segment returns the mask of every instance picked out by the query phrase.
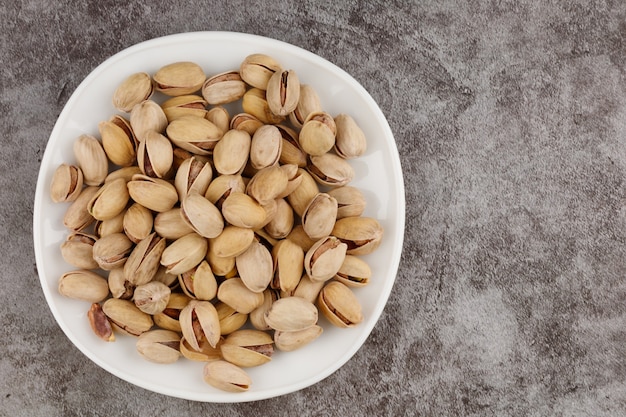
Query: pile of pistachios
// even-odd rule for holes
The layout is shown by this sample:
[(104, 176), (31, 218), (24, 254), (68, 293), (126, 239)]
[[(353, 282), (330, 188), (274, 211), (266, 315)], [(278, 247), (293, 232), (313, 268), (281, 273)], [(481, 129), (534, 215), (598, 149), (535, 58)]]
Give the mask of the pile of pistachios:
[(208, 77), (200, 66), (192, 62), (177, 62), (164, 66), (152, 75), (141, 72), (130, 75), (114, 91), (112, 102), (119, 113), (98, 124), (99, 137), (84, 133), (73, 143), (75, 162), (61, 164), (55, 171), (50, 187), (52, 201), (69, 203), (63, 222), (69, 233), (59, 249), (64, 260), (75, 268), (59, 277), (58, 290), (62, 295), (90, 303), (86, 314), (95, 335), (111, 343), (118, 334), (135, 335), (137, 352), (151, 362), (171, 363), (183, 358), (204, 362), (204, 381), (217, 388), (235, 392), (248, 390), (252, 382), (243, 368), (269, 363), (274, 350), (292, 351), (316, 340), (324, 330), (318, 323), (319, 311), (335, 326), (352, 327), (364, 320), (357, 288), (368, 284), (372, 269), (361, 256), (373, 252), (380, 244), (384, 229), (376, 219), (363, 216), (366, 202), (361, 190), (350, 185), (355, 173), (348, 160), (366, 152), (366, 137), (352, 116), (326, 114), (314, 89), (301, 83), (295, 71), (286, 69), (265, 53), (246, 56), (238, 69)]

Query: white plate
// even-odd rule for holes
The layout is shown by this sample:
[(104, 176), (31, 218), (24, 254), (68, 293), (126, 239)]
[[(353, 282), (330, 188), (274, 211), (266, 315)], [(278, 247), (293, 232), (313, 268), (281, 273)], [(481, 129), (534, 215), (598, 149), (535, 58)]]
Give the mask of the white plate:
[[(226, 32), (196, 32), (163, 37), (137, 44), (109, 58), (88, 75), (71, 96), (59, 117), (50, 136), (39, 173), (34, 206), (34, 242), (37, 266), (42, 287), (49, 306), (60, 327), (76, 347), (99, 366), (122, 379), (149, 390), (176, 397), (207, 402), (240, 402), (270, 398), (305, 388), (322, 380), (344, 365), (364, 343), (377, 321), (392, 290), (402, 250), (405, 216), (405, 204), (402, 172), (394, 137), (382, 112), (364, 88), (343, 70), (314, 54), (284, 42), (252, 35)], [(365, 258), (371, 266), (373, 273), (370, 285), (354, 290), (363, 306), (364, 322), (352, 329), (335, 328), (322, 318), (320, 322), (324, 329), (322, 336), (308, 346), (294, 352), (276, 352), (269, 364), (247, 370), (254, 383), (248, 392), (234, 394), (218, 391), (202, 381), (202, 364), (183, 359), (171, 365), (157, 365), (141, 359), (134, 348), (135, 338), (120, 335), (114, 343), (103, 342), (92, 333), (86, 317), (89, 303), (61, 297), (57, 291), (57, 282), (62, 273), (74, 269), (60, 257), (59, 245), (68, 235), (61, 221), (68, 203), (54, 204), (49, 197), (49, 186), (54, 171), (61, 162), (75, 162), (72, 150), (73, 141), (84, 132), (98, 136), (97, 124), (116, 113), (110, 99), (116, 86), (131, 73), (142, 71), (153, 73), (163, 65), (177, 61), (193, 61), (202, 66), (208, 75), (238, 68), (241, 61), (250, 53), (264, 53), (274, 57), (286, 68), (294, 69), (302, 82), (313, 86), (319, 94), (324, 109), (333, 115), (343, 112), (352, 115), (368, 137), (368, 149), (365, 155), (351, 162), (357, 175), (352, 184), (364, 191), (367, 201), (366, 216), (375, 217), (383, 225), (385, 232), (382, 244), (375, 252)]]

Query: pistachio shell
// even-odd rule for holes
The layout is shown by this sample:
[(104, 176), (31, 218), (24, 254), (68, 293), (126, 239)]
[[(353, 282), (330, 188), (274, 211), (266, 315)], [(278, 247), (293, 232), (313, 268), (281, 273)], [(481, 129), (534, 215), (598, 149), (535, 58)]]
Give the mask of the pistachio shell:
[(137, 162), (142, 173), (148, 176), (158, 178), (163, 178), (167, 179), (171, 176), (173, 164), (173, 148), (170, 140), (160, 133), (153, 131), (149, 131), (144, 134), (143, 140), (140, 143), (137, 152)]
[(135, 247), (130, 254), (127, 261), (124, 266), (124, 274), (127, 281), (136, 286), (145, 284), (151, 281), (154, 277), (158, 269), (161, 258), (166, 246), (166, 240), (155, 233), (152, 233), (140, 241)]
[(89, 212), (95, 219), (102, 220), (106, 220), (111, 219), (123, 212), (127, 205), (130, 197), (126, 183), (123, 178), (121, 178), (108, 182), (101, 186), (88, 203), (87, 208)]
[(208, 301), (214, 299), (217, 293), (217, 282), (208, 262), (206, 260), (190, 270), (178, 275), (179, 284), (185, 294), (192, 298), (200, 300), (206, 300)]
[(181, 311), (192, 299), (182, 293), (172, 292), (165, 309), (161, 312), (153, 315), (154, 324), (163, 329), (170, 330), (177, 332), (182, 333), (180, 323), (178, 319)]
[(278, 293), (274, 290), (270, 288), (263, 291), (263, 303), (258, 307), (252, 311), (249, 315), (250, 322), (255, 329), (262, 330), (272, 330), (267, 324), (265, 320), (265, 315), (270, 308), (274, 301), (278, 299)]
[(298, 216), (302, 215), (312, 199), (320, 192), (318, 184), (311, 174), (303, 169), (299, 167), (297, 176), (302, 178), (300, 186), (291, 192), (286, 198)]
[(241, 175), (220, 175), (210, 183), (205, 194), (205, 197), (219, 208), (222, 209), (223, 201), (232, 193), (236, 192), (243, 193), (245, 190), (245, 184)]
[(186, 223), (182, 217), (180, 208), (176, 207), (157, 214), (154, 219), (154, 230), (161, 236), (167, 239), (175, 240), (195, 231)]
[(178, 333), (169, 330), (158, 329), (148, 331), (140, 335), (136, 343), (136, 348), (138, 352), (143, 358), (156, 363), (167, 364), (176, 362), (181, 357), (180, 348), (180, 337)]
[(181, 340), (179, 348), (181, 353), (185, 358), (193, 361), (204, 362), (209, 362), (219, 360), (221, 360), (221, 353), (219, 347), (219, 341), (217, 346), (213, 347), (207, 342), (203, 339), (199, 344), (200, 350), (196, 350), (189, 344), (187, 340), (183, 337)]
[(102, 184), (108, 173), (108, 159), (104, 150), (100, 142), (94, 136), (83, 134), (74, 142), (73, 149), (76, 160), (83, 174), (83, 183), (90, 186), (98, 186)]
[(223, 302), (219, 301), (215, 304), (218, 315), (220, 323), (220, 331), (223, 336), (227, 335), (241, 328), (246, 323), (248, 318), (248, 314), (244, 314), (236, 311), (235, 309)]
[(128, 299), (132, 298), (135, 286), (127, 280), (124, 274), (124, 267), (120, 267), (109, 271), (107, 282), (112, 296), (115, 298)]
[(207, 79), (202, 86), (202, 95), (210, 105), (216, 105), (230, 103), (240, 99), (246, 91), (247, 87), (245, 83), (241, 78), (238, 71), (228, 71), (213, 76)]
[(329, 235), (332, 231), (337, 216), (338, 204), (335, 198), (326, 193), (318, 193), (310, 202), (302, 215), (302, 223), (304, 230), (310, 238), (316, 240)]
[(371, 269), (368, 263), (361, 258), (354, 255), (346, 255), (343, 263), (334, 278), (345, 285), (351, 287), (360, 287), (368, 284), (372, 273)]
[(99, 220), (95, 222), (94, 229), (95, 234), (99, 237), (103, 237), (113, 233), (120, 233), (124, 232), (124, 228), (123, 221), (126, 211), (124, 211), (119, 214), (111, 219), (103, 220)]
[(319, 293), (325, 284), (326, 281), (312, 281), (310, 277), (305, 273), (300, 280), (297, 286), (292, 295), (295, 296), (301, 297), (313, 303), (317, 300)]
[(241, 192), (231, 192), (222, 204), (222, 213), (226, 221), (232, 225), (244, 228), (256, 229), (262, 226), (266, 217), (266, 212), (253, 198)]
[(161, 106), (152, 100), (146, 100), (134, 106), (130, 114), (130, 124), (137, 140), (141, 142), (148, 131), (155, 131), (159, 133), (163, 133), (168, 124), (167, 118)]
[(216, 347), (220, 339), (219, 317), (213, 304), (208, 301), (191, 300), (181, 311), (179, 319), (183, 336), (194, 350), (201, 350), (200, 342), (205, 339), (212, 347)]
[(243, 228), (231, 225), (227, 225), (220, 235), (210, 240), (211, 251), (213, 251), (218, 257), (235, 257), (245, 252), (254, 240), (254, 230), (247, 228)]
[(231, 129), (243, 130), (247, 132), (251, 135), (255, 133), (257, 129), (264, 125), (264, 123), (253, 115), (246, 113), (238, 113), (232, 117), (230, 124)]
[(175, 187), (168, 181), (139, 174), (134, 176), (131, 181), (127, 184), (129, 194), (132, 199), (136, 202), (151, 210), (158, 212), (163, 212), (172, 209), (178, 200), (178, 194)]
[(316, 307), (311, 302), (299, 297), (289, 297), (285, 298), (281, 298), (275, 301), (265, 315), (265, 319), (267, 323), (272, 329), (280, 331), (297, 331), (306, 329), (315, 325), (318, 319), (318, 312)]
[(338, 187), (328, 191), (328, 194), (335, 198), (338, 204), (337, 219), (348, 217), (357, 217), (362, 215), (366, 206), (366, 201), (360, 189), (347, 185), (346, 186)]
[(299, 133), (299, 142), (303, 151), (310, 155), (315, 156), (323, 155), (332, 149), (335, 144), (335, 140), (336, 128), (334, 120), (328, 113), (322, 112), (315, 112), (308, 115)]
[(179, 200), (182, 201), (189, 191), (193, 191), (203, 195), (205, 194), (212, 179), (213, 174), (211, 164), (202, 160), (195, 156), (192, 156), (184, 161), (179, 167), (176, 173), (175, 180), (175, 186), (179, 196)]
[(100, 122), (98, 126), (103, 148), (109, 160), (114, 164), (120, 166), (129, 166), (133, 164), (136, 158), (135, 139), (129, 123), (130, 122), (118, 115), (114, 115), (107, 121)]
[(265, 91), (258, 88), (251, 88), (243, 95), (242, 104), (243, 111), (253, 116), (257, 119), (266, 124), (275, 124), (280, 123), (284, 120), (284, 116), (275, 115), (271, 110), (266, 99)]
[(50, 187), (50, 195), (53, 202), (71, 202), (77, 199), (82, 190), (83, 182), (83, 175), (81, 170), (77, 166), (65, 164), (63, 163), (57, 167), (53, 175)]
[(222, 106), (213, 106), (206, 114), (205, 118), (210, 121), (214, 124), (223, 132), (229, 131), (230, 125), (230, 116), (228, 110)]
[(235, 257), (223, 257), (217, 256), (213, 250), (212, 251), (213, 246), (209, 245), (209, 249), (206, 256), (206, 260), (208, 261), (211, 268), (215, 275), (222, 277), (231, 277), (236, 274), (235, 261)]
[(273, 58), (265, 54), (256, 53), (247, 56), (243, 61), (240, 66), (239, 72), (241, 77), (245, 82), (253, 87), (265, 90), (272, 75), (277, 71), (281, 70), (280, 64)]
[(303, 273), (304, 253), (302, 248), (288, 239), (282, 239), (272, 249), (272, 254), (274, 269), (274, 276), (271, 283), (271, 287), (287, 293), (292, 293), (297, 286)]
[(353, 118), (346, 114), (339, 114), (334, 118), (337, 130), (335, 145), (335, 150), (338, 155), (347, 159), (359, 157), (365, 153), (367, 147), (366, 138), (364, 133)]
[(137, 286), (134, 291), (133, 300), (136, 306), (145, 313), (152, 315), (160, 313), (166, 308), (171, 292), (170, 287), (160, 282), (152, 281), (145, 284)]
[(263, 303), (263, 294), (260, 292), (254, 292), (247, 288), (246, 286), (240, 278), (229, 278), (219, 285), (217, 294), (217, 298), (237, 311), (243, 314), (248, 314)]
[(173, 274), (177, 275), (187, 271), (196, 266), (203, 260), (206, 255), (208, 247), (208, 243), (206, 239), (195, 233), (190, 233), (172, 242), (163, 252), (161, 258), (161, 264), (167, 268), (167, 273)]
[(344, 243), (334, 236), (328, 236), (317, 241), (306, 253), (304, 261), (304, 265), (307, 275), (314, 281), (325, 281), (333, 277), (337, 272), (341, 266), (345, 258), (346, 252), (348, 246)]
[(276, 239), (283, 239), (290, 233), (294, 225), (294, 213), (292, 208), (287, 201), (281, 198), (276, 200), (276, 213), (274, 216), (265, 227), (265, 231), (272, 237)]
[(72, 232), (61, 245), (61, 255), (66, 262), (78, 268), (85, 269), (94, 269), (98, 268), (98, 264), (93, 258), (93, 245), (98, 240), (96, 236), (80, 232)]
[(353, 255), (365, 255), (374, 251), (381, 243), (384, 231), (382, 226), (376, 219), (369, 217), (347, 217), (337, 221), (331, 233), (347, 245), (347, 253)]
[(319, 337), (323, 332), (323, 328), (317, 325), (315, 325), (306, 329), (298, 331), (274, 331), (274, 342), (277, 349), (287, 352), (298, 349), (308, 344)]
[(344, 159), (332, 153), (328, 153), (318, 156), (311, 156), (307, 169), (316, 181), (325, 186), (336, 187), (347, 185), (354, 177), (354, 170), (350, 164)]
[(208, 362), (203, 369), (203, 378), (206, 383), (221, 390), (231, 392), (243, 392), (248, 390), (252, 382), (250, 378), (242, 369), (231, 363), (221, 360)]
[(150, 235), (152, 231), (154, 220), (152, 212), (143, 206), (137, 203), (133, 203), (124, 213), (123, 218), (123, 231), (133, 243), (137, 243)]
[(264, 125), (255, 131), (251, 141), (250, 152), (250, 162), (252, 167), (259, 170), (278, 163), (281, 155), (283, 142), (281, 133), (277, 127), (273, 125)]
[(215, 165), (215, 169), (222, 175), (231, 175), (241, 173), (249, 157), (251, 145), (251, 140), (250, 136), (246, 131), (231, 129), (224, 134), (222, 138), (215, 147), (213, 153), (213, 160)]
[(244, 284), (250, 291), (258, 293), (266, 289), (272, 279), (273, 273), (273, 265), (272, 256), (270, 252), (263, 244), (256, 240), (253, 241), (244, 252), (236, 256), (236, 262), (237, 270), (241, 279)]
[(246, 188), (246, 193), (252, 197), (261, 204), (265, 204), (277, 198), (281, 195), (287, 186), (288, 182), (288, 178), (286, 172), (277, 165), (273, 165), (259, 170), (251, 179)]
[(156, 84), (156, 89), (161, 92), (169, 96), (177, 96), (191, 94), (201, 89), (206, 77), (201, 67), (197, 64), (193, 62), (176, 62), (162, 67), (154, 74), (153, 78)]
[(352, 327), (363, 321), (363, 317), (360, 304), (355, 294), (345, 285), (337, 281), (331, 281), (321, 291), (318, 297), (318, 306), (320, 310), (329, 321), (336, 326), (341, 327)]
[(221, 138), (224, 132), (218, 128), (215, 124), (205, 118), (190, 116), (186, 116), (173, 120), (166, 128), (167, 135), (173, 143), (175, 145), (194, 154), (203, 155), (210, 155), (218, 142)]
[(106, 279), (94, 272), (87, 270), (77, 270), (64, 273), (60, 278), (58, 284), (58, 289), (59, 293), (66, 297), (96, 303), (105, 299), (109, 294), (109, 287)]
[(105, 270), (111, 270), (123, 266), (126, 262), (133, 248), (133, 244), (124, 233), (115, 233), (101, 238), (96, 241), (93, 246), (93, 258), (98, 263), (99, 267)]
[(184, 221), (197, 233), (201, 236), (208, 238), (213, 238), (218, 236), (222, 231), (224, 227), (224, 220), (220, 211), (217, 207), (202, 195), (196, 192), (192, 192), (187, 194), (181, 203), (181, 214)]
[(283, 71), (277, 71), (272, 75), (268, 81), (266, 93), (267, 101), (271, 111), (276, 115), (282, 116), (286, 116), (290, 113), (295, 110), (299, 100), (300, 90), (300, 82), (295, 70), (285, 70)]
[(151, 329), (154, 323), (151, 316), (138, 309), (132, 301), (113, 298), (108, 298), (103, 304), (101, 308), (110, 321), (114, 329), (129, 335), (138, 336)]
[(299, 129), (300, 129), (308, 116), (312, 113), (322, 111), (322, 108), (319, 97), (313, 87), (309, 85), (301, 84), (300, 87), (300, 91), (298, 103), (294, 111), (289, 114), (289, 119), (292, 125)]
[(130, 75), (117, 87), (113, 95), (112, 102), (114, 107), (119, 110), (126, 113), (130, 112), (135, 105), (150, 98), (154, 90), (152, 79), (149, 74), (143, 72), (139, 72)]
[(298, 139), (298, 134), (295, 130), (283, 125), (275, 125), (281, 134), (282, 140), (281, 153), (279, 161), (283, 164), (293, 164), (299, 167), (305, 167), (307, 163), (307, 156), (300, 146)]
[(130, 182), (134, 175), (138, 174), (142, 174), (141, 170), (138, 166), (134, 165), (127, 167), (122, 167), (119, 169), (114, 170), (109, 173), (105, 179), (105, 183), (111, 182), (119, 178), (123, 178), (126, 183)]
[(227, 361), (241, 367), (252, 367), (261, 365), (271, 361), (271, 357), (273, 352), (273, 338), (267, 333), (262, 331), (250, 329), (242, 329), (234, 332), (227, 336), (220, 347), (223, 358)]
[(77, 198), (68, 208), (64, 216), (63, 223), (66, 228), (72, 230), (82, 230), (92, 224), (95, 220), (88, 210), (88, 205), (93, 196), (98, 192), (100, 187), (94, 186), (84, 188), (84, 189)]
[(200, 95), (183, 95), (170, 98), (162, 103), (161, 106), (166, 117), (169, 122), (181, 117), (185, 116), (206, 117), (207, 113), (206, 107), (208, 104)]

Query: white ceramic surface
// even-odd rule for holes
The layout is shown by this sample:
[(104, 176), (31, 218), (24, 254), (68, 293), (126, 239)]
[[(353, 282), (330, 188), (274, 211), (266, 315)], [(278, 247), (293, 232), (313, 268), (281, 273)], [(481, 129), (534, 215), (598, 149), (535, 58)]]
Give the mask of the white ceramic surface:
[[(382, 112), (364, 88), (343, 70), (314, 54), (284, 42), (247, 34), (223, 32), (196, 32), (168, 36), (147, 41), (126, 49), (106, 60), (85, 78), (67, 102), (52, 131), (40, 168), (34, 206), (34, 246), (41, 285), (50, 308), (59, 325), (73, 344), (96, 364), (122, 379), (149, 390), (176, 397), (207, 402), (236, 402), (266, 399), (302, 389), (324, 379), (345, 364), (364, 343), (379, 318), (392, 290), (402, 250), (405, 216), (405, 203), (402, 173), (394, 137)], [(254, 383), (248, 392), (235, 394), (220, 392), (202, 381), (202, 364), (183, 359), (171, 365), (159, 365), (143, 360), (134, 349), (135, 338), (120, 335), (114, 343), (103, 342), (92, 333), (85, 315), (90, 303), (64, 298), (57, 293), (57, 281), (60, 275), (74, 268), (64, 262), (60, 255), (59, 246), (68, 234), (61, 221), (68, 203), (54, 204), (49, 197), (49, 186), (55, 168), (62, 162), (75, 162), (72, 150), (73, 141), (84, 132), (98, 136), (97, 123), (116, 113), (110, 98), (116, 86), (131, 73), (142, 71), (153, 73), (163, 65), (177, 61), (193, 61), (201, 65), (208, 75), (238, 68), (241, 61), (250, 53), (263, 53), (273, 56), (285, 67), (296, 70), (302, 82), (312, 85), (318, 92), (324, 109), (334, 115), (342, 112), (352, 115), (368, 137), (368, 149), (365, 155), (351, 162), (357, 176), (351, 184), (363, 190), (367, 200), (366, 216), (378, 218), (385, 230), (384, 240), (376, 252), (365, 257), (374, 272), (370, 285), (354, 290), (363, 306), (364, 321), (353, 329), (339, 329), (320, 319), (324, 332), (320, 338), (302, 349), (291, 352), (276, 352), (269, 364), (247, 370)]]

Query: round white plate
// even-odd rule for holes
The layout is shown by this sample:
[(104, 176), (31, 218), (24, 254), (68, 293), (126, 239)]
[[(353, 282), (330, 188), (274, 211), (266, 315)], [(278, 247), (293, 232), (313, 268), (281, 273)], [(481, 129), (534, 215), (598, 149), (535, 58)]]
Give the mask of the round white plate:
[[(405, 216), (405, 202), (402, 172), (394, 137), (382, 112), (367, 91), (347, 73), (313, 53), (280, 41), (247, 34), (224, 32), (196, 32), (173, 35), (146, 41), (128, 48), (106, 60), (87, 76), (71, 96), (59, 117), (50, 136), (40, 168), (34, 204), (34, 245), (40, 281), (49, 306), (59, 325), (73, 344), (96, 364), (122, 379), (149, 390), (176, 397), (207, 402), (238, 402), (265, 399), (296, 391), (321, 381), (345, 364), (364, 343), (377, 321), (387, 301), (393, 286), (402, 250)], [(239, 68), (240, 61), (253, 52), (271, 55), (286, 68), (294, 69), (302, 82), (313, 86), (318, 93), (324, 110), (332, 114), (349, 113), (362, 128), (369, 140), (366, 154), (350, 162), (356, 171), (355, 180), (350, 184), (361, 188), (368, 202), (364, 215), (378, 219), (385, 229), (383, 242), (374, 253), (365, 257), (373, 273), (369, 286), (354, 290), (363, 307), (364, 321), (355, 328), (347, 329), (336, 328), (324, 319), (319, 320), (325, 332), (316, 340), (298, 351), (275, 353), (271, 362), (260, 367), (246, 369), (253, 381), (250, 391), (242, 393), (229, 393), (216, 390), (202, 380), (203, 364), (183, 359), (171, 365), (159, 365), (143, 360), (136, 351), (134, 337), (120, 335), (114, 343), (107, 343), (97, 338), (91, 331), (86, 315), (90, 303), (62, 297), (57, 291), (57, 280), (64, 272), (75, 269), (62, 260), (59, 247), (68, 234), (63, 225), (62, 218), (69, 203), (54, 204), (49, 197), (49, 187), (54, 170), (60, 163), (75, 163), (71, 145), (78, 136), (85, 133), (98, 136), (97, 124), (117, 113), (110, 102), (115, 87), (130, 74), (141, 71), (153, 73), (162, 66), (177, 61), (192, 61), (200, 64), (208, 75)]]

